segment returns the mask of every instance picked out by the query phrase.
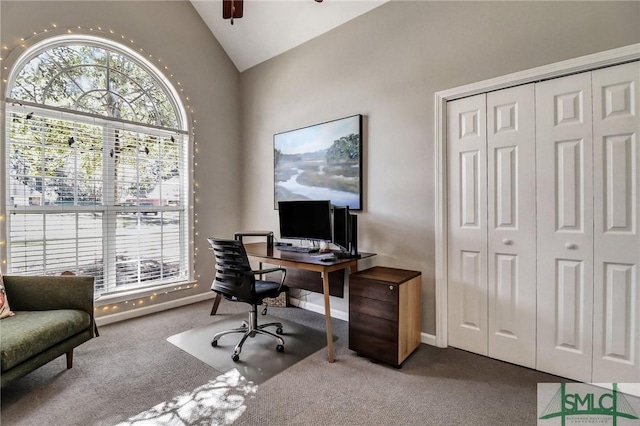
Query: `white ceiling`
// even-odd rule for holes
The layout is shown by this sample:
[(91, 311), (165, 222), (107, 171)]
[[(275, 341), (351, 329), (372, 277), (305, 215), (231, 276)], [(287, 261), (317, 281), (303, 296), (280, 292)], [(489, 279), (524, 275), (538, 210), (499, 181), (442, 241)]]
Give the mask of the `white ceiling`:
[(370, 10), (383, 4), (389, 0), (325, 0), (320, 3), (313, 0), (244, 0), (243, 18), (234, 20), (234, 25), (222, 18), (222, 0), (190, 0), (194, 7), (220, 43), (240, 72), (280, 54), (328, 31)]

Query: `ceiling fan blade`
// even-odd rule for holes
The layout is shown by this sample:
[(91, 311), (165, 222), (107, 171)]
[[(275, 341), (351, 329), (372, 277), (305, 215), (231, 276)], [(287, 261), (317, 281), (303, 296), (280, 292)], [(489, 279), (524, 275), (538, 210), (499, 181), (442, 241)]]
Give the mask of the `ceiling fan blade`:
[(223, 19), (239, 18), (243, 18), (243, 0), (223, 0)]

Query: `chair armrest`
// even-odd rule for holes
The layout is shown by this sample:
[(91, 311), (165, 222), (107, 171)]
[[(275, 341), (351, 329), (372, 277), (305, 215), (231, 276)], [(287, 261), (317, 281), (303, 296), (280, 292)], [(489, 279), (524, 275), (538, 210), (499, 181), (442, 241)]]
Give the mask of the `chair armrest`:
[(284, 284), (284, 283), (286, 276), (287, 271), (285, 268), (281, 267), (275, 267), (273, 268), (250, 271), (254, 275), (258, 275), (275, 272), (281, 271), (282, 272), (282, 276), (280, 281), (280, 285), (278, 289), (278, 291), (281, 289)]
[(63, 309), (76, 309), (86, 311), (93, 319), (94, 311), (94, 284), (95, 278), (91, 276), (3, 276), (7, 297), (12, 310), (17, 311), (33, 311)]

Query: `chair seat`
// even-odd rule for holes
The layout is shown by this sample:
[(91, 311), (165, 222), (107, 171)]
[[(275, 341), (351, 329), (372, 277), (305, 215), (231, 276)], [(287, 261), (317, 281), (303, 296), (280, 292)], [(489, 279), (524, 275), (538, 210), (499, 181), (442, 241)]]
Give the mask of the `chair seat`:
[[(256, 280), (255, 283), (255, 291), (256, 295), (259, 300), (258, 304), (260, 304), (263, 298), (276, 298), (282, 292), (288, 292), (289, 288), (284, 285), (280, 288), (279, 283), (272, 282), (268, 281)], [(218, 293), (222, 295), (226, 299), (232, 301), (244, 301), (239, 299), (235, 296), (230, 296), (221, 291), (216, 290), (214, 285), (213, 290)]]
[(256, 280), (255, 288), (256, 294), (261, 298), (267, 298), (278, 297), (280, 292), (288, 292), (288, 287), (284, 285), (281, 288), (279, 283), (273, 282), (268, 281)]

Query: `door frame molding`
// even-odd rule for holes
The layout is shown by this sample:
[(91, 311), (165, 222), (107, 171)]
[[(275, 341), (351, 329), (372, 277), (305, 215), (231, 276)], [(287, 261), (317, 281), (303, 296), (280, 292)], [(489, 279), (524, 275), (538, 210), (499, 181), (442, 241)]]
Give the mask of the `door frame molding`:
[(559, 62), (482, 81), (441, 91), (435, 93), (435, 139), (436, 143), (435, 192), (435, 285), (436, 307), (436, 335), (435, 344), (439, 347), (448, 347), (448, 326), (447, 322), (448, 310), (447, 300), (448, 284), (447, 268), (448, 260), (447, 230), (448, 226), (448, 213), (447, 209), (448, 193), (447, 188), (446, 113), (446, 106), (447, 102), (457, 99), (524, 84), (532, 83), (628, 62), (640, 60), (640, 43)]

